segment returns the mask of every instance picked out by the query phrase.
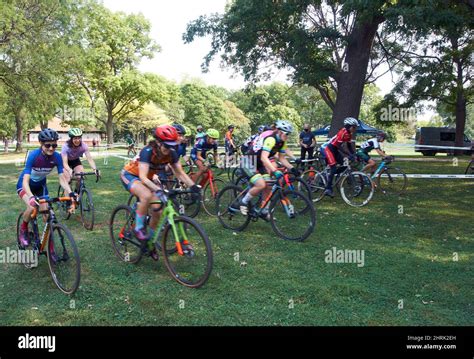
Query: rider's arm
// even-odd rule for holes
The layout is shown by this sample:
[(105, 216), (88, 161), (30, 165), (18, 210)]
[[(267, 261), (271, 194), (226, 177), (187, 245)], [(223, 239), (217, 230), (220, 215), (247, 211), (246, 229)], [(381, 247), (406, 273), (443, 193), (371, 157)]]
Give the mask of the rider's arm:
[(269, 156), (270, 152), (266, 151), (262, 151), (261, 156), (261, 160), (264, 166), (268, 173), (270, 173), (270, 174), (276, 171), (277, 169), (275, 165), (270, 161)]
[(195, 184), (191, 179), (184, 171), (182, 167), (180, 162), (179, 161), (177, 162), (171, 165), (171, 166), (176, 177), (181, 181), (188, 187), (190, 187), (194, 185)]
[(139, 162), (138, 168), (139, 170), (139, 177), (141, 182), (147, 187), (154, 192), (155, 192), (161, 189), (161, 188), (156, 185), (153, 181), (148, 178), (149, 167), (149, 163), (143, 162)]
[(61, 156), (57, 153), (54, 154), (57, 166), (57, 170), (59, 178), (59, 182), (61, 186), (65, 191), (65, 193), (71, 193), (72, 191), (70, 186), (64, 175), (64, 169), (62, 160)]
[(382, 150), (378, 148), (376, 149), (375, 149), (378, 154), (383, 157), (387, 156), (386, 155), (386, 153)]
[(278, 161), (285, 167), (289, 169), (293, 168), (294, 166), (291, 164), (290, 163), (285, 156), (285, 152), (282, 152), (278, 154)]
[(22, 188), (26, 193), (28, 196), (28, 198), (32, 197), (33, 195), (30, 188), (29, 184), (30, 178), (30, 174), (24, 174), (23, 177)]
[(62, 152), (61, 151), (61, 156), (64, 169), (65, 169), (70, 173), (72, 174), (72, 169), (69, 167), (68, 162), (67, 154)]
[(202, 156), (202, 151), (198, 150), (196, 152), (196, 156), (198, 160), (202, 161), (204, 164), (205, 160)]
[(86, 151), (85, 154), (87, 160), (93, 170), (96, 170), (97, 168), (94, 160), (93, 159), (91, 154), (90, 151)]

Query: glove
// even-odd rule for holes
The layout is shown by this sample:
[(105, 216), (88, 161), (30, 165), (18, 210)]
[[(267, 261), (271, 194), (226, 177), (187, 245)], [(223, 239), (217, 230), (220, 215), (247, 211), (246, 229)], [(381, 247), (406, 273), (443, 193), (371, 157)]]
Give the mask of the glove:
[(96, 175), (96, 176), (100, 177), (100, 170), (96, 168), (95, 170), (94, 168), (94, 171)]
[(299, 170), (294, 167), (290, 169), (290, 173), (294, 175), (295, 177), (299, 177), (301, 173), (300, 172)]
[(70, 192), (69, 194), (69, 198), (70, 196), (73, 200), (73, 201), (77, 202), (78, 198), (78, 194), (75, 192)]
[(31, 207), (39, 206), (39, 198), (36, 196), (31, 196), (28, 203)]
[(283, 172), (282, 172), (278, 170), (276, 171), (274, 171), (273, 174), (276, 178), (277, 180), (281, 179), (284, 175)]

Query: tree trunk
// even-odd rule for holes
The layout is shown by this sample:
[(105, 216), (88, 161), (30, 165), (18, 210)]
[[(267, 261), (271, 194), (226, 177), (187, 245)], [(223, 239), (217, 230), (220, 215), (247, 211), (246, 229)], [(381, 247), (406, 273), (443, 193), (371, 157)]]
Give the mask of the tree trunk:
[(111, 110), (109, 110), (107, 114), (106, 132), (107, 136), (107, 144), (109, 145), (113, 144), (113, 115)]
[(358, 118), (361, 104), (368, 64), (374, 38), (379, 25), (384, 19), (380, 17), (376, 17), (369, 23), (359, 24), (354, 30), (350, 36), (348, 43), (345, 64), (337, 80), (337, 97), (333, 114), (329, 136), (334, 136), (342, 126), (344, 118), (349, 117)]
[(7, 153), (8, 153), (9, 149), (8, 148), (9, 141), (7, 137), (5, 136), (3, 137), (4, 145), (4, 152)]
[[(456, 103), (455, 110), (456, 126), (455, 143), (455, 147), (464, 147), (464, 134), (466, 119), (466, 112), (467, 102), (464, 94), (463, 81), (463, 76), (462, 61), (458, 55), (454, 55), (453, 60), (457, 67), (456, 71), (457, 75), (456, 84), (457, 82), (456, 91)], [(458, 49), (458, 37), (451, 37), (450, 40), (455, 54), (457, 53)], [(456, 150), (453, 152), (457, 155), (462, 155), (464, 150)]]
[(16, 132), (17, 142), (15, 151), (18, 152), (22, 152), (23, 148), (22, 144), (23, 142), (23, 129), (21, 111), (16, 111), (15, 114)]

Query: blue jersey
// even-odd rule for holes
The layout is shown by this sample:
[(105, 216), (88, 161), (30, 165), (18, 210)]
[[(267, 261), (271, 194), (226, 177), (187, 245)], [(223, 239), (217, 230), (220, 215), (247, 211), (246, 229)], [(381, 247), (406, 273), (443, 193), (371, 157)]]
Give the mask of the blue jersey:
[(213, 144), (210, 144), (207, 142), (208, 136), (205, 136), (198, 139), (195, 144), (191, 151), (191, 154), (194, 158), (197, 154), (197, 152), (201, 152), (201, 156), (204, 158), (205, 156), (207, 151), (212, 150), (218, 151), (217, 150), (218, 147), (217, 142)]
[(45, 180), (47, 175), (56, 167), (59, 174), (63, 173), (63, 164), (61, 156), (58, 152), (54, 152), (51, 156), (48, 156), (43, 153), (41, 149), (37, 149), (30, 152), (27, 159), (25, 167), (20, 176), (21, 179), (25, 174), (30, 174), (30, 180), (34, 182), (40, 182)]

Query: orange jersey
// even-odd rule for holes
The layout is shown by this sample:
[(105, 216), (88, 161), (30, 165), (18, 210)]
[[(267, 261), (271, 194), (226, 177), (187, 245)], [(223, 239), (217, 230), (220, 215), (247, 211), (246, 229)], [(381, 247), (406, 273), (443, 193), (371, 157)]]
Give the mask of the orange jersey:
[(167, 164), (173, 164), (178, 162), (179, 158), (176, 152), (173, 150), (166, 156), (160, 153), (158, 149), (156, 151), (150, 146), (146, 146), (141, 150), (139, 155), (132, 161), (126, 165), (125, 164), (124, 170), (133, 175), (139, 177), (139, 163), (141, 162), (149, 164), (149, 169), (147, 177), (151, 180), (155, 174), (156, 174), (160, 171), (164, 170)]

